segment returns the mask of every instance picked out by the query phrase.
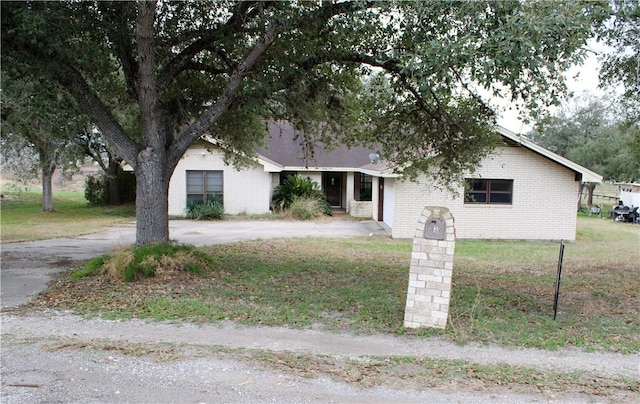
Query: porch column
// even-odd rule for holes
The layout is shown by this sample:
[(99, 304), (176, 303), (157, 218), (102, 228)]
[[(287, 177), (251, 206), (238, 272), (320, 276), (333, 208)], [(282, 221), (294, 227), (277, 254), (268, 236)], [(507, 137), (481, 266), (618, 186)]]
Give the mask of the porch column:
[(354, 200), (354, 173), (352, 172), (347, 172), (346, 179), (346, 190), (345, 194), (346, 198), (345, 203), (345, 209), (347, 214), (349, 214), (351, 210), (351, 201)]
[(372, 215), (372, 219), (377, 221), (379, 220), (378, 215), (379, 190), (379, 177), (373, 175), (372, 180)]

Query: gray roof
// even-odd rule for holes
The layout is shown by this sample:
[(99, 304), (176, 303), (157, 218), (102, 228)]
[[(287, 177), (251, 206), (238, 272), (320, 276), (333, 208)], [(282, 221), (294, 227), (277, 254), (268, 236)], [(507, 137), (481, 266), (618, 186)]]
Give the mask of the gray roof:
[[(301, 143), (302, 132), (295, 130), (292, 124), (286, 121), (268, 121), (268, 127), (267, 148), (258, 148), (257, 152), (263, 163), (270, 164), (274, 171), (289, 170), (295, 171), (320, 169), (324, 171), (359, 171), (374, 175), (391, 176), (399, 176), (392, 171), (388, 163), (383, 161), (372, 162), (369, 155), (378, 151), (374, 148), (354, 147), (350, 148), (344, 145), (337, 145), (332, 149), (328, 150), (321, 144), (315, 145), (313, 156), (306, 158)], [(575, 172), (579, 176), (581, 181), (590, 182), (602, 182), (602, 176), (548, 150), (530, 141), (524, 136), (516, 134), (498, 125), (496, 129), (507, 145), (523, 147)]]
[(291, 122), (281, 121), (269, 121), (268, 126), (269, 133), (266, 139), (268, 149), (260, 148), (256, 151), (261, 155), (285, 167), (318, 167), (349, 168), (359, 168), (371, 164), (369, 155), (376, 150), (362, 147), (355, 147), (349, 148), (343, 145), (338, 145), (332, 149), (328, 150), (321, 144), (315, 145), (313, 157), (305, 159), (304, 153), (301, 141), (302, 132), (295, 130)]

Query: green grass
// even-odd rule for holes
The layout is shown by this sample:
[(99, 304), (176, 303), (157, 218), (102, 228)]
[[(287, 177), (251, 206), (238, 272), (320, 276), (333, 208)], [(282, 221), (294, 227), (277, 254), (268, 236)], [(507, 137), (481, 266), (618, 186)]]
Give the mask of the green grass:
[(103, 268), (105, 264), (110, 257), (111, 256), (106, 254), (88, 260), (86, 264), (81, 268), (75, 271), (71, 275), (72, 279), (76, 280), (80, 279), (84, 277), (91, 276), (98, 274)]
[(559, 244), (540, 242), (459, 241), (456, 246), (452, 296), (448, 327), (444, 330), (406, 330), (403, 321), (411, 246), (411, 241), (376, 238), (267, 240), (201, 248), (212, 258), (211, 270), (202, 276), (181, 278), (160, 276), (129, 284), (114, 283), (102, 277), (91, 277), (76, 281), (64, 277), (39, 299), (38, 305), (61, 307), (84, 313), (99, 313), (114, 317), (142, 317), (207, 323), (228, 320), (249, 324), (305, 328), (321, 326), (326, 329), (362, 332), (407, 333), (429, 336), (435, 335), (462, 343), (473, 341), (549, 349), (576, 347), (589, 351), (606, 350), (627, 353), (640, 351), (640, 271), (638, 249), (640, 226), (618, 223), (603, 219), (581, 217), (578, 221), (578, 241), (566, 246), (557, 320), (553, 320), (553, 303)]
[(2, 242), (12, 242), (64, 237), (72, 237), (102, 230), (110, 226), (121, 224), (135, 220), (135, 207), (131, 204), (114, 207), (90, 207), (86, 201), (82, 192), (74, 191), (54, 191), (54, 202), (55, 212), (47, 213), (42, 211), (42, 192), (22, 191), (3, 194), (0, 207), (0, 214), (1, 238)]

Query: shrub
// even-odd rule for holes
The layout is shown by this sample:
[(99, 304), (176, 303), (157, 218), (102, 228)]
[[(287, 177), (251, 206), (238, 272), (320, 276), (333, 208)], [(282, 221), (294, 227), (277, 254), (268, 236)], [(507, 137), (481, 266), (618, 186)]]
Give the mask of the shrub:
[(128, 202), (134, 202), (136, 199), (136, 178), (134, 172), (128, 172), (121, 170), (118, 171), (119, 186), (120, 198), (123, 203)]
[(314, 199), (318, 201), (321, 207), (321, 212), (327, 215), (332, 215), (332, 211), (324, 193), (319, 187), (317, 183), (307, 178), (292, 175), (287, 177), (281, 185), (277, 186), (274, 190), (272, 198), (272, 207), (275, 212), (282, 212), (288, 210), (292, 204), (297, 199)]
[(222, 219), (224, 212), (224, 208), (222, 203), (217, 196), (210, 199), (203, 203), (195, 203), (190, 201), (187, 208), (186, 215), (187, 219), (200, 220), (217, 220)]
[(109, 188), (106, 175), (102, 174), (95, 174), (87, 177), (85, 181), (85, 198), (91, 206), (103, 206), (108, 204), (109, 200)]
[(114, 279), (130, 282), (146, 277), (152, 277), (159, 273), (166, 273), (183, 271), (196, 274), (202, 274), (213, 266), (213, 262), (209, 255), (189, 245), (151, 245), (138, 248), (129, 248), (112, 255), (105, 255), (89, 260), (85, 266), (72, 274), (72, 279), (79, 279), (83, 277), (100, 274), (105, 274)]
[[(101, 174), (95, 174), (87, 177), (85, 181), (85, 198), (91, 206), (104, 206), (109, 204), (110, 196), (109, 183), (107, 174), (103, 173)], [(131, 172), (125, 172), (119, 168), (117, 175), (119, 187), (118, 190), (121, 202), (131, 202), (135, 201), (136, 193), (136, 183), (135, 174)]]
[(294, 218), (298, 220), (309, 220), (314, 219), (325, 214), (325, 210), (322, 201), (315, 198), (308, 198), (300, 197), (294, 199), (292, 203), (291, 203), (287, 212)]

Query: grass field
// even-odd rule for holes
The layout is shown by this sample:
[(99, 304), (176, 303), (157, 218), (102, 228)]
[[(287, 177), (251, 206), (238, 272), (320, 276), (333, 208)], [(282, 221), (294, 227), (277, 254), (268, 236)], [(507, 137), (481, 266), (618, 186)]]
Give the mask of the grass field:
[[(203, 277), (181, 271), (170, 271), (136, 282), (123, 282), (102, 274), (72, 281), (70, 272), (64, 274), (33, 304), (37, 307), (55, 307), (111, 317), (136, 317), (204, 322), (231, 320), (243, 323), (306, 328), (310, 326), (358, 332), (417, 333), (402, 327), (411, 246), (410, 241), (384, 238), (354, 238), (350, 239), (304, 239), (257, 241), (203, 248), (212, 258), (213, 264)], [(437, 335), (460, 342), (474, 341), (552, 349), (569, 346), (590, 350), (608, 350), (628, 353), (640, 351), (640, 226), (582, 215), (578, 219), (577, 242), (566, 246), (557, 320), (553, 320), (554, 285), (559, 247), (558, 243), (506, 241), (458, 241), (456, 247), (452, 299), (447, 330), (419, 330), (420, 335)], [(95, 227), (119, 220), (132, 220), (131, 216), (79, 205), (73, 208), (70, 201), (69, 214), (59, 213), (45, 218), (48, 226), (64, 228), (62, 223), (91, 221)], [(34, 219), (21, 208), (22, 219), (3, 202), (3, 242), (6, 222), (17, 228)], [(85, 216), (75, 215), (85, 209)], [(73, 228), (86, 226), (73, 223)], [(51, 218), (59, 218), (55, 226)], [(63, 212), (65, 205), (57, 204)]]
[(4, 193), (1, 201), (0, 214), (1, 242), (12, 242), (64, 237), (70, 237), (95, 232), (111, 226), (135, 220), (135, 207), (131, 204), (114, 207), (92, 207), (88, 205), (82, 192), (74, 191), (54, 191), (54, 202), (55, 212), (47, 213), (42, 211), (42, 192), (30, 191)]

